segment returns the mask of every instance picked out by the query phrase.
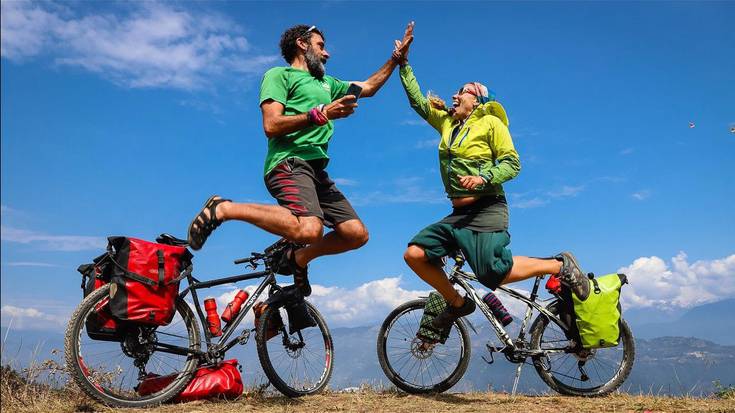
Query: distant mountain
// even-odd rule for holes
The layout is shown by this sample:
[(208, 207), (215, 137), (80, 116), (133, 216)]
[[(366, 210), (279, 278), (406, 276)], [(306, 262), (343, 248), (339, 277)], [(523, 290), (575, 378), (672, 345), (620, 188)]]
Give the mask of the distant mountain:
[[(715, 390), (713, 381), (717, 380), (726, 385), (735, 384), (735, 346), (727, 346), (696, 338), (674, 337), (636, 339), (636, 359), (633, 371), (621, 390), (633, 393), (672, 395), (707, 395)], [(376, 340), (379, 326), (353, 328), (336, 328), (332, 330), (335, 345), (334, 370), (330, 385), (334, 390), (369, 383), (375, 387), (390, 387), (391, 383), (387, 380), (379, 366), (376, 354)], [(489, 325), (475, 323), (477, 334), (471, 332), (472, 348), (472, 360), (466, 375), (451, 391), (458, 392), (494, 390), (510, 391), (517, 365), (509, 362), (496, 354), (494, 364), (488, 364), (481, 358), (488, 355), (484, 345), (492, 338)], [(16, 368), (26, 366), (30, 360), (40, 361), (50, 358), (62, 361), (63, 353), (51, 354), (52, 349), (61, 349), (63, 345), (62, 333), (22, 332), (12, 330), (3, 347), (3, 362), (13, 361)], [(259, 364), (254, 343), (243, 346), (237, 346), (228, 353), (228, 358), (237, 358), (243, 366), (243, 380), (247, 387), (267, 381)], [(532, 366), (524, 365), (518, 391), (529, 394), (542, 394), (551, 391), (540, 380)], [(5, 328), (1, 328), (0, 333), (5, 337)]]
[(735, 299), (729, 299), (692, 308), (677, 317), (673, 317), (668, 321), (654, 321), (642, 319), (631, 319), (626, 311), (624, 316), (631, 326), (637, 338), (651, 338), (667, 336), (694, 337), (711, 341), (719, 344), (730, 345), (735, 345), (735, 318), (733, 314), (735, 310)]

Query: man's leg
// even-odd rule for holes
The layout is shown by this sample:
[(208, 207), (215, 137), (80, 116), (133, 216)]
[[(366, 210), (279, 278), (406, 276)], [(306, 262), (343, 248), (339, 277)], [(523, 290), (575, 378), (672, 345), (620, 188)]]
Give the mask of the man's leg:
[(351, 250), (357, 249), (366, 244), (369, 238), (368, 232), (361, 220), (357, 219), (351, 219), (335, 225), (334, 230), (328, 233), (321, 239), (295, 252), (295, 261), (301, 267), (305, 267), (312, 260), (320, 256), (337, 254)]
[(524, 256), (513, 256), (513, 265), (510, 272), (501, 283), (506, 284), (524, 280), (533, 277), (548, 274), (558, 274), (560, 271), (562, 266), (562, 262), (552, 258), (548, 259), (533, 258)]
[(267, 231), (298, 243), (307, 244), (315, 243), (322, 239), (322, 222), (320, 218), (315, 216), (296, 216), (289, 209), (276, 205), (270, 205), (228, 202), (224, 202), (216, 208), (216, 218), (223, 220), (238, 220), (247, 222)]

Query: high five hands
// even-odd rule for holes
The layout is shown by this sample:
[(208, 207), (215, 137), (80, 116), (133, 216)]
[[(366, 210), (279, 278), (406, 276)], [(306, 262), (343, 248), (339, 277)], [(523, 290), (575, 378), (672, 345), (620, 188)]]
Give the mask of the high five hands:
[(404, 65), (408, 63), (408, 56), (410, 45), (413, 40), (413, 31), (415, 23), (412, 20), (407, 26), (402, 40), (394, 40), (394, 49), (392, 54), (392, 58), (397, 64)]

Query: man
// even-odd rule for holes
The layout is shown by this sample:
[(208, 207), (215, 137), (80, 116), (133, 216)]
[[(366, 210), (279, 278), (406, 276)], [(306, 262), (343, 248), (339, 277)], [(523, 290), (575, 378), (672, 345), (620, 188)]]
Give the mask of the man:
[[(320, 256), (340, 253), (359, 248), (368, 241), (368, 231), (348, 201), (329, 177), (325, 169), (328, 162), (327, 147), (333, 132), (332, 120), (349, 117), (357, 106), (355, 95), (344, 96), (350, 84), (325, 74), (325, 65), (330, 56), (325, 47), (325, 36), (316, 26), (298, 25), (285, 31), (280, 42), (281, 53), (289, 66), (272, 68), (264, 75), (260, 92), (260, 103), (265, 134), (268, 138), (268, 151), (265, 163), (265, 185), (279, 205), (235, 203), (215, 195), (209, 198), (189, 227), (189, 243), (193, 250), (200, 249), (212, 231), (225, 220), (239, 220), (247, 222), (299, 244), (309, 244), (303, 248), (286, 251), (279, 273), (294, 274), (294, 281), (305, 297), (311, 293), (307, 275), (307, 266), (310, 261)], [(362, 88), (361, 98), (373, 96), (388, 79), (398, 64), (391, 58), (364, 82), (353, 82)], [(410, 45), (412, 38), (407, 30), (402, 41), (402, 48)], [(322, 237), (324, 225), (334, 230)]]
[[(393, 57), (401, 66), (400, 77), (411, 107), (440, 134), (439, 155), (441, 178), (453, 208), (452, 213), (441, 220), (424, 228), (409, 243), (403, 258), (415, 273), (439, 292), (448, 303), (447, 308), (434, 319), (433, 324), (440, 328), (448, 327), (459, 317), (472, 313), (475, 308), (474, 301), (459, 294), (451, 284), (442, 270), (439, 258), (461, 249), (481, 284), (493, 290), (502, 284), (510, 283), (545, 274), (559, 274), (561, 280), (583, 301), (589, 293), (589, 286), (584, 274), (571, 253), (565, 252), (551, 258), (543, 259), (512, 255), (507, 247), (510, 242), (508, 208), (502, 184), (518, 175), (521, 166), (508, 129), (508, 120), (505, 110), (485, 86), (477, 82), (464, 83), (452, 97), (452, 108), (435, 96), (424, 97), (408, 60), (408, 46), (397, 41)], [(499, 300), (490, 300), (491, 310), (498, 315), (506, 312)], [(413, 26), (409, 25), (406, 35), (412, 38)]]

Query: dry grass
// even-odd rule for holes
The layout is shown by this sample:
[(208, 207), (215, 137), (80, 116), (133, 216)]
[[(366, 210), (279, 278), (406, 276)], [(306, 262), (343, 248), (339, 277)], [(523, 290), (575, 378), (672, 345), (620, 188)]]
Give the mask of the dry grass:
[[(556, 396), (512, 396), (500, 393), (484, 393), (446, 394), (426, 396), (415, 396), (393, 391), (376, 391), (366, 387), (355, 393), (339, 393), (329, 392), (299, 399), (293, 399), (266, 394), (261, 387), (244, 392), (242, 397), (235, 401), (212, 401), (165, 405), (157, 408), (126, 410), (131, 412), (182, 413), (274, 412), (319, 412), (411, 412), (501, 412), (505, 413), (524, 412), (735, 412), (735, 399), (714, 397), (706, 398), (639, 396), (622, 394), (601, 398), (590, 399)], [(56, 382), (53, 387), (47, 384), (38, 384), (28, 380), (44, 371), (50, 377), (60, 378), (60, 365), (42, 363), (33, 370), (27, 369), (20, 373), (6, 367), (2, 367), (1, 393), (1, 411), (6, 412), (32, 413), (47, 412), (112, 412), (117, 410), (100, 405), (79, 392), (74, 386)]]
[[(250, 387), (237, 401), (203, 401), (179, 404), (171, 404), (149, 409), (131, 409), (127, 412), (184, 413), (272, 412), (324, 413), (333, 412), (432, 412), (501, 412), (505, 413), (528, 412), (735, 412), (735, 391), (732, 385), (726, 387), (715, 382), (718, 390), (712, 397), (704, 398), (617, 394), (608, 397), (588, 399), (553, 395), (543, 396), (513, 396), (504, 393), (482, 392), (415, 396), (392, 390), (378, 390), (368, 385), (362, 386), (359, 391), (351, 393), (337, 393), (328, 391), (318, 395), (296, 399), (275, 395), (263, 385)], [(0, 377), (0, 408), (2, 412), (36, 413), (45, 412), (111, 412), (119, 410), (101, 405), (82, 393), (69, 379), (64, 367), (51, 359), (40, 363), (34, 362), (27, 368), (18, 371), (8, 366), (2, 366)]]

